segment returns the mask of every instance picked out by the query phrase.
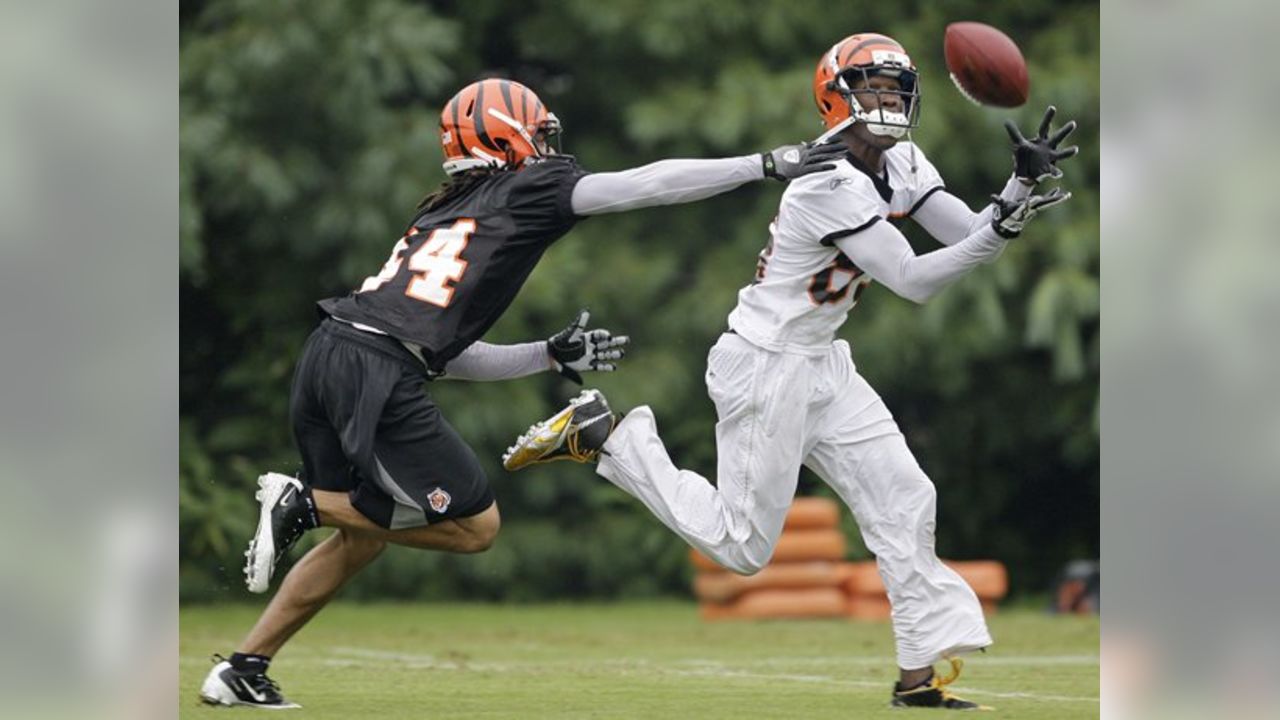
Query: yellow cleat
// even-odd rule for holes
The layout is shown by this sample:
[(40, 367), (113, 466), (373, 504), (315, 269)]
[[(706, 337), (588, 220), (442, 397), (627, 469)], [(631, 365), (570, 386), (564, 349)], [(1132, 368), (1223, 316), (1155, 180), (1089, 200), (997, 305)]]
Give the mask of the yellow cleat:
[(958, 658), (946, 658), (951, 665), (952, 673), (946, 677), (941, 677), (936, 674), (926, 683), (917, 687), (905, 690), (901, 689), (899, 685), (895, 685), (891, 706), (896, 708), (903, 707), (923, 707), (962, 710), (993, 710), (994, 708), (978, 704), (953, 695), (945, 688), (957, 679), (963, 667), (963, 662)]
[(529, 465), (566, 459), (582, 463), (595, 461), (617, 421), (601, 391), (590, 389), (584, 391), (565, 408), (550, 418), (534, 425), (511, 446), (503, 456), (503, 467), (510, 471), (516, 471)]

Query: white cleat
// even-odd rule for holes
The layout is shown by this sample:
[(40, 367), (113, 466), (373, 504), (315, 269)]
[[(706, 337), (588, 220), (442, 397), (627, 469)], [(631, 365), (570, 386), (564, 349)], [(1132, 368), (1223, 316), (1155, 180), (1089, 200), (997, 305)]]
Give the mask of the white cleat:
[(229, 661), (215, 655), (216, 664), (207, 676), (201, 688), (200, 695), (202, 702), (212, 705), (231, 706), (249, 706), (267, 709), (292, 709), (302, 707), (286, 699), (281, 695), (279, 686), (264, 673), (241, 673), (232, 668)]
[(298, 479), (273, 472), (259, 477), (259, 490), (254, 494), (260, 505), (260, 514), (257, 529), (245, 553), (246, 563), (244, 570), (248, 591), (255, 593), (266, 592), (278, 561), (310, 526), (309, 519), (310, 511), (302, 497), (303, 485)]

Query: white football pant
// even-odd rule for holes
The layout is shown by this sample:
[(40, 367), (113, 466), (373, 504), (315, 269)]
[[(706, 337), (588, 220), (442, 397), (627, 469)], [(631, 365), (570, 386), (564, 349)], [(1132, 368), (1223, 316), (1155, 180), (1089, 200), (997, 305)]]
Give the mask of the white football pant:
[(937, 559), (934, 547), (936, 492), (912, 455), (884, 402), (855, 369), (847, 342), (839, 341), (817, 356), (765, 351), (735, 334), (724, 334), (709, 353), (706, 383), (717, 410), (717, 485), (672, 463), (659, 436), (651, 409), (645, 405), (632, 410), (617, 426), (602, 452), (597, 472), (645, 504), (666, 525), (699, 551), (737, 573), (754, 574), (769, 562), (796, 490), (800, 465), (806, 465), (838, 492), (855, 516), (867, 548), (874, 553), (891, 602), (899, 667), (911, 670), (929, 666), (944, 657), (991, 645), (980, 604), (970, 586)]

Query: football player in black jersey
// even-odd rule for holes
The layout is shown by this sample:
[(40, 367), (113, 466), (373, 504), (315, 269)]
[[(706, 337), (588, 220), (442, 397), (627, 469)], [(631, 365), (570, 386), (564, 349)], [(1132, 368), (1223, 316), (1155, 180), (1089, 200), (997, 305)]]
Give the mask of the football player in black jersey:
[(202, 686), (201, 698), (213, 704), (292, 707), (265, 673), (271, 657), (356, 573), (376, 557), (388, 543), (459, 553), (481, 552), (491, 545), (499, 529), (498, 508), (477, 458), (423, 390), (423, 381), (441, 376), (475, 380), (506, 379), (554, 369), (571, 376), (583, 370), (612, 370), (627, 341), (604, 330), (587, 331), (585, 313), (551, 341), (505, 346), (477, 342), (508, 307), (546, 249), (585, 216), (700, 200), (767, 177), (786, 180), (833, 168), (840, 145), (787, 145), (766, 153), (712, 160), (665, 160), (628, 171), (592, 174), (551, 147), (561, 124), (530, 89), (510, 80), (488, 79), (467, 86), (443, 107), (439, 129), (448, 183), (424, 199), (384, 266), (351, 294), (319, 302), (322, 321), (307, 342), (296, 369), (290, 399), (290, 423), (304, 463), (300, 479), (269, 472), (259, 479), (260, 524), (247, 553), (246, 578), (250, 591), (265, 592), (278, 559), (308, 530), (323, 525), (337, 530), (293, 567), (237, 653), (215, 665)]

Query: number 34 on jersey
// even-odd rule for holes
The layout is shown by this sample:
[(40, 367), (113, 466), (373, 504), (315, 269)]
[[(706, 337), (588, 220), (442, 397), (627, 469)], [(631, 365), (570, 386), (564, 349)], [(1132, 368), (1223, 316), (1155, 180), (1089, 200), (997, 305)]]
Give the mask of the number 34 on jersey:
[[(454, 291), (454, 284), (461, 280), (467, 269), (468, 263), (460, 257), (476, 227), (474, 219), (465, 218), (457, 221), (450, 227), (434, 229), (422, 245), (408, 257), (408, 268), (412, 274), (404, 291), (407, 296), (442, 308), (450, 306)], [(358, 292), (372, 291), (391, 281), (397, 274), (405, 260), (404, 254), (420, 230), (413, 228), (396, 243), (389, 258), (379, 273), (365, 279)]]

